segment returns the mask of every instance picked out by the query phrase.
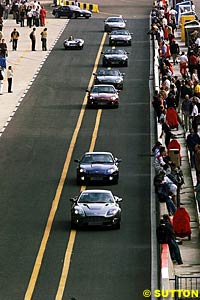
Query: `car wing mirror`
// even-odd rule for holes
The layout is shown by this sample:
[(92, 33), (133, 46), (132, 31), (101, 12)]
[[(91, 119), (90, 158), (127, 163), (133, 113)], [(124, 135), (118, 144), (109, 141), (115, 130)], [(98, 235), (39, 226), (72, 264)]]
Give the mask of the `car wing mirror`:
[(124, 78), (125, 74), (125, 73), (121, 73), (121, 74)]
[(114, 196), (117, 203), (120, 202), (122, 202), (122, 198), (115, 196)]
[(70, 201), (74, 203), (76, 202), (78, 197), (77, 196), (73, 198), (70, 198)]
[(75, 159), (74, 162), (79, 163), (81, 161), (79, 159)]
[(98, 73), (93, 73), (94, 76), (98, 75), (96, 74)]
[(84, 90), (89, 93), (91, 91), (88, 89)]
[(122, 162), (122, 159), (115, 158), (115, 161), (118, 163)]
[(101, 54), (104, 54), (106, 52), (102, 51)]

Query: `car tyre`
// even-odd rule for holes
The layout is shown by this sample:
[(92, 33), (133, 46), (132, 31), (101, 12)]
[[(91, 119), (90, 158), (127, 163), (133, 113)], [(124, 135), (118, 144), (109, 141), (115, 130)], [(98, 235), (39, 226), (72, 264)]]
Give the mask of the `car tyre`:
[(113, 44), (113, 43), (110, 39), (109, 41), (109, 46), (112, 46)]
[(77, 185), (81, 186), (83, 182), (82, 182), (80, 178), (77, 178), (76, 183), (77, 181)]
[(119, 221), (114, 225), (114, 229), (119, 230), (121, 226), (120, 221)]
[(108, 65), (107, 61), (103, 60), (102, 66), (105, 67), (109, 66)]
[[(118, 184), (119, 178), (117, 178), (119, 177), (115, 178), (113, 182), (114, 184)], [(115, 108), (118, 108), (119, 106), (120, 105), (116, 105)]]
[(128, 62), (127, 60), (124, 64), (125, 67), (128, 67)]
[(75, 224), (75, 223), (71, 221), (71, 229), (77, 229), (77, 224)]
[(89, 16), (86, 16), (85, 19), (89, 19)]
[(60, 18), (60, 16), (58, 12), (55, 13), (55, 18)]

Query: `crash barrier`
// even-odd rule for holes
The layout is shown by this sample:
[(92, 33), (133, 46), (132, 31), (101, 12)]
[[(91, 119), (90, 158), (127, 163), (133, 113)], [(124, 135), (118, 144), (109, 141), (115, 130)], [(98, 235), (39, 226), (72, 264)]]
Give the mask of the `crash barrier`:
[(167, 290), (171, 289), (170, 288), (169, 279), (169, 264), (168, 266), (169, 260), (169, 251), (168, 244), (164, 244), (160, 246), (162, 246), (161, 255), (161, 277), (162, 289)]
[[(191, 276), (183, 275), (181, 276), (175, 275), (175, 290), (186, 290), (194, 291), (194, 295), (190, 298), (198, 300), (200, 299), (200, 276)], [(175, 300), (184, 299), (185, 299), (189, 297), (183, 297), (183, 295), (181, 295), (181, 296), (176, 293), (175, 294)]]
[(95, 13), (99, 13), (99, 11), (98, 4), (94, 4), (86, 3), (71, 1), (61, 0), (57, 0), (56, 5), (57, 3), (57, 6), (75, 5), (79, 6), (82, 9), (86, 9), (91, 11)]

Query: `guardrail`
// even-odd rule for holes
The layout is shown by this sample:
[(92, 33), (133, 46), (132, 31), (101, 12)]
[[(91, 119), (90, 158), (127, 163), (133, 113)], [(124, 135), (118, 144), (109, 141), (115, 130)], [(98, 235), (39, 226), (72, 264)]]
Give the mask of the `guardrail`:
[(95, 13), (99, 13), (99, 9), (98, 4), (94, 4), (79, 2), (71, 1), (61, 0), (57, 0), (56, 3), (57, 6), (75, 5), (79, 6), (82, 9), (86, 9), (91, 11)]
[[(185, 275), (179, 276), (175, 275), (175, 290), (184, 290), (188, 291), (188, 290), (192, 292), (193, 290), (194, 294), (190, 299), (200, 299), (200, 276), (189, 276)], [(179, 296), (177, 292), (175, 295), (175, 300), (184, 299), (188, 298), (187, 294), (184, 298), (184, 295)]]

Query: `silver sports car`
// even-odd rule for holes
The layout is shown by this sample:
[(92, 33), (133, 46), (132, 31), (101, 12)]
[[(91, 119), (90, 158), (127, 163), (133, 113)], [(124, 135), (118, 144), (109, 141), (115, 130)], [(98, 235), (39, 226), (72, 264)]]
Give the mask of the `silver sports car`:
[(134, 35), (127, 30), (115, 30), (111, 32), (109, 36), (109, 45), (111, 46), (121, 44), (119, 45), (124, 45), (131, 46), (132, 39), (132, 35)]
[(94, 77), (95, 84), (110, 84), (115, 86), (115, 88), (123, 90), (124, 75), (126, 74), (120, 72), (118, 69), (100, 69), (96, 72), (98, 73), (93, 73)]
[(119, 203), (123, 200), (118, 197), (113, 195), (111, 191), (107, 190), (85, 190), (80, 193), (80, 195), (71, 199), (72, 203), (71, 214), (71, 224), (72, 228), (87, 226), (100, 226), (104, 227), (105, 226), (112, 227), (118, 229), (120, 228), (121, 216), (121, 209)]
[(109, 17), (105, 20), (104, 21), (104, 31), (107, 32), (111, 32), (112, 30), (119, 29), (125, 29), (126, 27), (126, 20), (124, 20), (122, 16), (115, 17), (115, 16), (113, 17)]
[(84, 45), (84, 40), (79, 38), (75, 38), (71, 39), (66, 39), (63, 44), (65, 49), (67, 50), (68, 49), (83, 49)]

